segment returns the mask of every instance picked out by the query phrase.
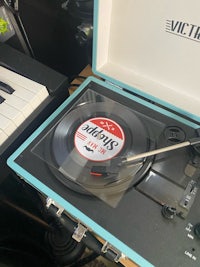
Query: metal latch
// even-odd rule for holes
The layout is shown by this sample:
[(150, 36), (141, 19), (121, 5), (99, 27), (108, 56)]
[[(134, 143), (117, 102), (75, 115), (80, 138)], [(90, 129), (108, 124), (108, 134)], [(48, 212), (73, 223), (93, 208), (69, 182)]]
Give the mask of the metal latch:
[(72, 238), (76, 240), (78, 242), (79, 242), (83, 239), (82, 238), (86, 236), (85, 234), (87, 230), (87, 228), (80, 223), (79, 222), (72, 236)]
[(111, 243), (105, 242), (101, 250), (103, 253), (107, 253), (109, 249), (111, 251), (115, 254), (114, 262), (115, 261), (116, 263), (119, 262), (120, 259), (126, 257), (120, 252), (122, 251), (120, 251), (110, 244)]
[(64, 208), (52, 199), (51, 198), (47, 198), (46, 203), (46, 207), (48, 208), (52, 205), (56, 207), (57, 209), (56, 214), (59, 218), (61, 216), (64, 210)]

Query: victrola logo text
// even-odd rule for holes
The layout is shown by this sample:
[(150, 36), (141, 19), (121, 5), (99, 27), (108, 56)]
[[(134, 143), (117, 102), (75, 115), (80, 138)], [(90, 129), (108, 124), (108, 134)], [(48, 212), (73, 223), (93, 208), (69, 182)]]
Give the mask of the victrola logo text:
[(166, 32), (180, 36), (185, 38), (190, 39), (194, 41), (200, 42), (200, 26), (187, 22), (180, 21), (174, 20), (166, 20)]

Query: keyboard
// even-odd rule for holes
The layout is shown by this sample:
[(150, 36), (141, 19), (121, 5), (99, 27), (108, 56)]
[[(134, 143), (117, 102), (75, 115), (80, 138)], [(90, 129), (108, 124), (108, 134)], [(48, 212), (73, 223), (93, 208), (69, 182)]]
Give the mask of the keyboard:
[(0, 66), (0, 147), (14, 132), (33, 112), (49, 95), (46, 87), (36, 82)]

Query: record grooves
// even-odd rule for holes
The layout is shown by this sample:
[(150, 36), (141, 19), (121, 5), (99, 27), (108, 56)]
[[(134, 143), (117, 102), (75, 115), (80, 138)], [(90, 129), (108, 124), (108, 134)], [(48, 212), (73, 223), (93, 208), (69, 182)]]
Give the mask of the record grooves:
[[(109, 175), (106, 177), (98, 177), (91, 175), (90, 171), (94, 163), (92, 160), (87, 160), (76, 150), (74, 143), (74, 138), (77, 128), (85, 121), (87, 121), (93, 118), (107, 118), (119, 124), (123, 130), (125, 141), (123, 147), (117, 156), (118, 157), (126, 155), (134, 155), (149, 150), (153, 145), (152, 141), (150, 141), (148, 137), (149, 135), (146, 128), (138, 117), (132, 111), (120, 105), (120, 113), (118, 107), (109, 105), (103, 102), (101, 103), (91, 103), (80, 106), (65, 115), (55, 128), (55, 129), (51, 134), (51, 138), (48, 138), (45, 147), (45, 153), (46, 161), (50, 162), (49, 167), (58, 181), (74, 191), (88, 195), (94, 194), (98, 196), (99, 194), (110, 195), (122, 193), (129, 188), (141, 178), (151, 165), (152, 158), (144, 159), (141, 163), (130, 166), (121, 167), (118, 174)], [(95, 162), (95, 165), (101, 166), (103, 162)], [(109, 166), (110, 160), (105, 161)]]

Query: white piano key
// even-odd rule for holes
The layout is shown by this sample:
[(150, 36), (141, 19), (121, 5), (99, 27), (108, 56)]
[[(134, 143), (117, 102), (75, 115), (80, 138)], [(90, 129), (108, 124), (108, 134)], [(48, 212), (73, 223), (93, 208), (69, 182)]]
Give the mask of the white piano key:
[(16, 130), (17, 126), (10, 120), (1, 114), (0, 115), (0, 130), (2, 130), (5, 134), (9, 136)]
[(12, 95), (14, 95), (20, 98), (21, 98), (27, 102), (35, 109), (41, 104), (41, 100), (38, 94), (34, 93), (29, 90), (18, 85), (10, 82), (7, 82), (7, 84), (8, 84), (15, 90)]
[(11, 95), (1, 90), (0, 91), (0, 95), (6, 100), (0, 104), (0, 145), (15, 131), (16, 127), (19, 127), (40, 104), (49, 96), (48, 92), (46, 87), (23, 76), (16, 73), (5, 68), (0, 66), (0, 80), (6, 84), (10, 85), (15, 90)]
[(18, 97), (12, 94), (10, 95), (2, 91), (1, 92), (0, 91), (1, 95), (1, 96), (5, 98), (4, 104), (5, 103), (22, 112), (26, 119), (31, 113), (32, 113), (34, 109), (32, 108), (30, 104), (21, 98)]
[(11, 120), (16, 126), (20, 126), (23, 122), (25, 119), (25, 117), (21, 111), (16, 109), (13, 107), (5, 103), (5, 100), (4, 102), (0, 104), (0, 114)]
[(4, 132), (0, 129), (0, 146), (7, 140), (8, 136), (9, 135), (4, 134), (6, 133)]
[(3, 67), (0, 67), (0, 80), (1, 78), (3, 82), (10, 82), (14, 83), (31, 91), (35, 94), (39, 95), (38, 96), (41, 100), (42, 101), (49, 95), (46, 87), (34, 81), (22, 76), (7, 69)]

